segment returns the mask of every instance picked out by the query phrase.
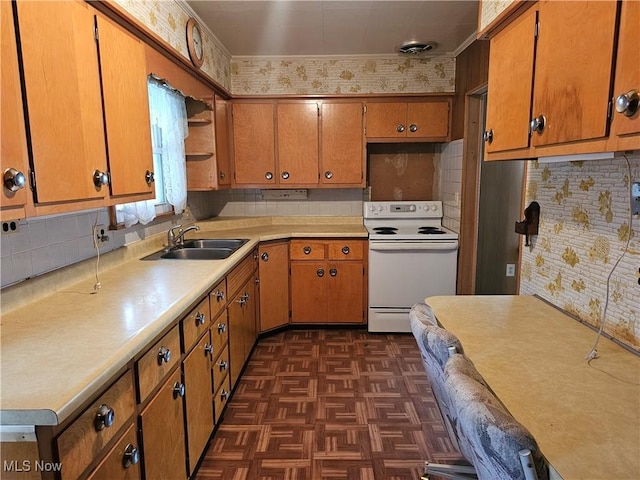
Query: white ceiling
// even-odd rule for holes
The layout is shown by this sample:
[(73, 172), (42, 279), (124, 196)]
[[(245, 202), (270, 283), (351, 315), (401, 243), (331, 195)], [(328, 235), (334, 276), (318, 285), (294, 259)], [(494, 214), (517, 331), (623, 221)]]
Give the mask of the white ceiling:
[(409, 41), (436, 41), (439, 47), (431, 51), (428, 55), (451, 54), (476, 32), (477, 22), (478, 0), (418, 1), (349, 0), (345, 1), (323, 0), (283, 0), (279, 1), (263, 0), (256, 1), (238, 0), (188, 0), (187, 2), (233, 56), (277, 56), (300, 55), (308, 56), (331, 55), (363, 55), (394, 54), (396, 45)]

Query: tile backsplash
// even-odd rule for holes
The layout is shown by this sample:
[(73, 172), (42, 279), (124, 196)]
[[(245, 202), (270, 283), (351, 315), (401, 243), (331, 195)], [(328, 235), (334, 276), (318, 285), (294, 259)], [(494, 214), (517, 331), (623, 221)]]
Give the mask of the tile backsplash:
[(462, 170), (463, 148), (463, 138), (446, 144), (441, 144), (439, 158), (436, 159), (436, 170), (434, 190), (434, 198), (442, 200), (443, 204), (443, 216), (442, 225), (456, 232), (460, 233), (460, 219), (461, 207), (460, 202), (462, 187)]
[(636, 215), (629, 221), (629, 183), (640, 179), (640, 154), (626, 155), (630, 163), (631, 179), (628, 174), (625, 160), (621, 154), (610, 160), (566, 162), (545, 164), (534, 161), (530, 162), (527, 175), (526, 204), (534, 200), (541, 205), (539, 235), (534, 237), (530, 247), (523, 247), (520, 293), (537, 295), (599, 329), (606, 300), (607, 278), (621, 255), (629, 238), (629, 248), (611, 276), (605, 333), (640, 351), (640, 287), (638, 283), (640, 263), (640, 216)]

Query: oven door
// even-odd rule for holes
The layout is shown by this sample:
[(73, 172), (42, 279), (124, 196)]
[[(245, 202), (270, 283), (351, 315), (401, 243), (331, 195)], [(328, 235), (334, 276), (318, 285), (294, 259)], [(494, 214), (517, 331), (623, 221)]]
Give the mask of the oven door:
[(369, 331), (410, 332), (408, 314), (412, 304), (424, 302), (425, 297), (440, 295), (456, 295), (458, 241), (369, 241)]

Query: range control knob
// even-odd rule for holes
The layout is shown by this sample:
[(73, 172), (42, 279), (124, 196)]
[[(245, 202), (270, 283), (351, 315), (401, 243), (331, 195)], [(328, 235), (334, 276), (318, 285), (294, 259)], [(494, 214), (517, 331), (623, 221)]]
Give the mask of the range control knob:
[(429, 204), (426, 204), (424, 205), (424, 209), (427, 213), (431, 208), (431, 206)]
[(414, 205), (410, 205), (409, 208), (410, 211), (412, 212), (416, 211), (416, 206)]

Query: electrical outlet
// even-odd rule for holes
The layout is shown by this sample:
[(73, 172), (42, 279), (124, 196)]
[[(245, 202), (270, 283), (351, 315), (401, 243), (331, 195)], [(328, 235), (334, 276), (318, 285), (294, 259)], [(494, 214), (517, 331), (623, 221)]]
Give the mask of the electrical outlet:
[(632, 185), (631, 201), (632, 205), (632, 211), (633, 215), (640, 215), (640, 182), (634, 182)]
[(104, 225), (97, 225), (94, 229), (95, 234), (97, 243), (104, 243), (109, 241), (109, 237), (107, 234), (108, 231)]
[(506, 276), (509, 277), (514, 277), (515, 275), (515, 264), (506, 264)]
[(2, 234), (15, 233), (19, 231), (19, 225), (18, 221), (8, 221), (6, 222), (2, 222)]

